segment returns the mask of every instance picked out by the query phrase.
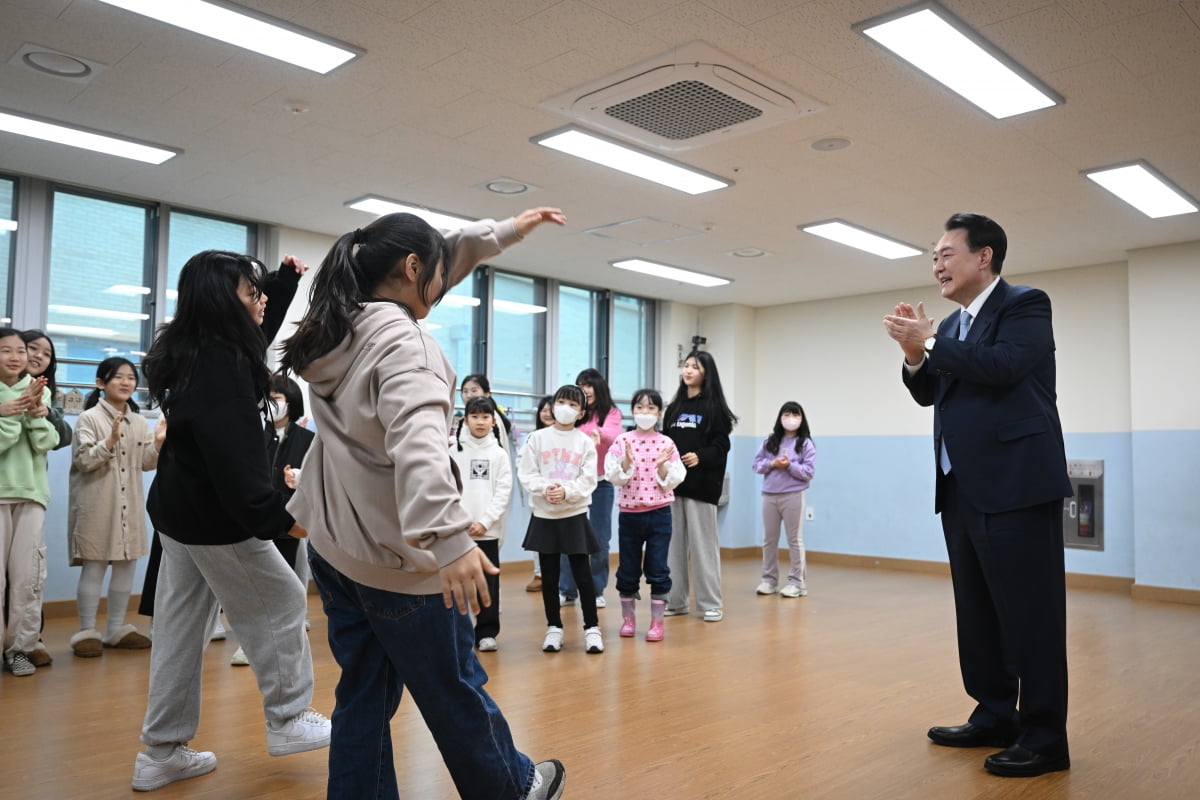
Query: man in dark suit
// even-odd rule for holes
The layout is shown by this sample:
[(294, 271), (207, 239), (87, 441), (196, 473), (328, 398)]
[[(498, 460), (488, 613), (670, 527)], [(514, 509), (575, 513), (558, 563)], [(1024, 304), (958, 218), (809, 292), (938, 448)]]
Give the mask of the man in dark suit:
[(886, 331), (904, 350), (903, 381), (918, 404), (933, 407), (936, 474), (935, 511), (941, 513), (955, 596), (960, 664), (965, 690), (978, 703), (965, 724), (930, 728), (928, 738), (942, 746), (1007, 748), (984, 761), (990, 773), (1024, 778), (1070, 767), (1066, 730), (1067, 680), (1062, 498), (1072, 495), (1056, 401), (1054, 344), (1049, 297), (1039, 289), (1010, 285), (999, 277), (1008, 245), (1003, 229), (985, 216), (965, 213), (951, 216), (933, 254), (933, 272), (943, 296), (963, 306), (935, 329), (922, 306), (900, 305), (884, 320)]

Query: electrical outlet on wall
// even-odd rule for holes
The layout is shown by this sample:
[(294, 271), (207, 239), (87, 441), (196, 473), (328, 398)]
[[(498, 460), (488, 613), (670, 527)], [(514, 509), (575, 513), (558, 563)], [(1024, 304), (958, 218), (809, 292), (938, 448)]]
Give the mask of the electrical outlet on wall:
[(806, 520), (815, 520), (815, 509), (809, 505), (806, 509), (805, 516)]

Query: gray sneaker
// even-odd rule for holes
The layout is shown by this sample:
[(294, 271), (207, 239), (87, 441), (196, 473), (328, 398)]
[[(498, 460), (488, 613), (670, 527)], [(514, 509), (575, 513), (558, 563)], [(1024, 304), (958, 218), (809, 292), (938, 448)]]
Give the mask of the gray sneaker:
[(17, 652), (5, 659), (4, 668), (9, 671), (15, 676), (29, 676), (36, 673), (37, 668), (25, 653), (21, 652)]
[(565, 784), (565, 769), (559, 760), (552, 759), (536, 764), (534, 779), (530, 791), (526, 796), (527, 800), (557, 800), (561, 797)]
[(211, 752), (198, 752), (184, 745), (178, 745), (165, 760), (157, 761), (145, 752), (140, 753), (136, 756), (132, 787), (136, 791), (149, 791), (160, 788), (174, 782), (204, 775), (213, 771), (216, 766), (216, 755)]

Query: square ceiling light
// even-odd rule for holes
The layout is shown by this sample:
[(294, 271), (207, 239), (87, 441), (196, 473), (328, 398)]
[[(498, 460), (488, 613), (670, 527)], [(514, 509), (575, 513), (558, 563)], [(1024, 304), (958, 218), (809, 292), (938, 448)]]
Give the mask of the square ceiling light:
[(830, 220), (797, 226), (801, 231), (818, 236), (892, 260), (920, 255), (924, 251), (910, 245), (840, 220)]
[(531, 142), (631, 175), (693, 195), (701, 194), (730, 186), (732, 182), (585, 130), (573, 124), (532, 138)]
[(1144, 161), (1138, 161), (1116, 166), (1084, 171), (1083, 175), (1150, 217), (1157, 218), (1198, 212), (1197, 202)]
[(917, 3), (854, 25), (853, 29), (876, 42), (996, 118), (1000, 119), (1061, 104), (1064, 99), (938, 3), (930, 1)]
[(99, 0), (104, 3), (135, 13), (322, 74), (327, 73), (360, 56), (364, 51), (342, 42), (226, 2), (213, 2), (209, 0)]

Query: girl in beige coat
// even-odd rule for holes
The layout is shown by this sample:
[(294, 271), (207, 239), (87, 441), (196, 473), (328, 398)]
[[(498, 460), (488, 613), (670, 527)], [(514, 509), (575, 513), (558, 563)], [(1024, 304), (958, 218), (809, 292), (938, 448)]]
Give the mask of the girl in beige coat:
[[(81, 629), (69, 640), (74, 654), (81, 657), (101, 656), (105, 647), (144, 649), (150, 647), (150, 640), (125, 621), (136, 561), (148, 552), (142, 472), (155, 469), (159, 451), (167, 431), (162, 417), (153, 431), (131, 398), (137, 387), (138, 374), (131, 361), (112, 356), (99, 364), (95, 389), (90, 394), (76, 424), (72, 453), (68, 525), (68, 544), (72, 566), (83, 566), (76, 595)], [(103, 576), (109, 563), (113, 567), (109, 583), (106, 633), (102, 637), (95, 627)]]

